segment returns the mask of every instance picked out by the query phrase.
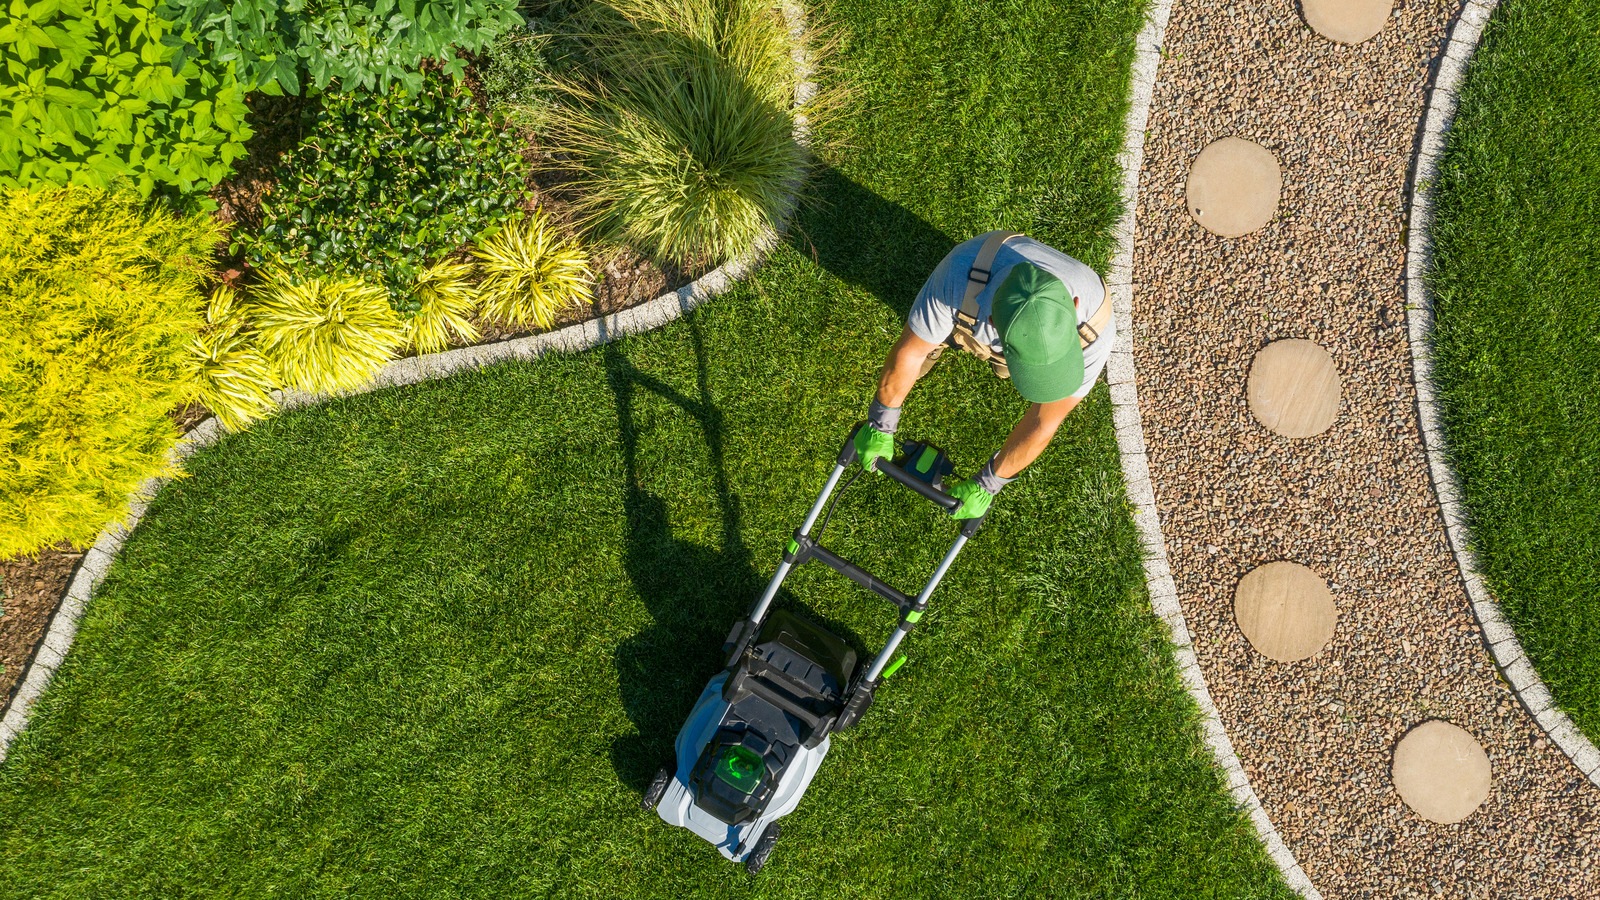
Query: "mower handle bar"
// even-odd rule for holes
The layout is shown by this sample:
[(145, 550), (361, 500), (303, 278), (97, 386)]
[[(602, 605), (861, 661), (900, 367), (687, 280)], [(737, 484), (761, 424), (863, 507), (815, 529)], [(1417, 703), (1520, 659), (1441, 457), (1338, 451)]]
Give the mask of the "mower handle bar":
[[(865, 423), (860, 423), (851, 431), (839, 453), (832, 471), (785, 554), (784, 559), (753, 608), (747, 620), (753, 628), (736, 642), (735, 656), (742, 653), (763, 620), (783, 581), (792, 567), (812, 558), (818, 559), (856, 583), (888, 599), (905, 613), (920, 612), (964, 545), (983, 526), (984, 516), (961, 520), (959, 533), (933, 575), (914, 600), (852, 563), (827, 550), (810, 537), (810, 531), (834, 492), (846, 467), (859, 459), (853, 440)], [(875, 461), (875, 468), (953, 515), (963, 502), (922, 481), (887, 459), (880, 458)], [(875, 678), (916, 619), (903, 620), (884, 650), (873, 663), (873, 674)]]
[(954, 512), (962, 506), (962, 501), (940, 490), (908, 473), (901, 467), (884, 457), (879, 457), (874, 460), (874, 468), (914, 491), (949, 512)]
[[(884, 474), (948, 512), (953, 513), (962, 506), (962, 501), (956, 498), (909, 473), (886, 457), (878, 457), (873, 462), (873, 468)], [(852, 430), (847, 438), (837, 461), (842, 465), (847, 465), (857, 459), (854, 441), (856, 435), (866, 423), (860, 423)]]

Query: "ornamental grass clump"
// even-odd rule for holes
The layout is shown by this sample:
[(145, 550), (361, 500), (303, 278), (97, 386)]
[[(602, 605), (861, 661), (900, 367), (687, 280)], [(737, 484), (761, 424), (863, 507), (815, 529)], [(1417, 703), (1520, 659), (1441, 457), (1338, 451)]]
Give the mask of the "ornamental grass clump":
[(179, 434), (166, 415), (193, 395), (185, 370), (186, 345), (200, 327), (198, 288), (223, 231), (208, 215), (178, 216), (148, 205), (133, 192), (75, 187), (0, 191), (0, 373), (0, 559), (63, 541), (82, 547), (122, 511), (127, 495), (150, 476), (172, 472), (167, 456)]
[(411, 294), (417, 311), (403, 321), (408, 339), (419, 353), (439, 352), (449, 346), (452, 334), (463, 344), (469, 344), (477, 340), (481, 334), (468, 318), (478, 301), (477, 290), (469, 280), (472, 269), (469, 265), (443, 260), (424, 270)]
[(590, 280), (586, 257), (576, 244), (562, 238), (542, 214), (537, 213), (524, 219), (509, 223), (475, 250), (483, 277), (479, 287), (481, 310), (486, 317), (512, 326), (530, 326), (547, 329), (553, 326), (556, 312), (565, 306), (581, 301), (589, 292)]
[(257, 328), (260, 350), (283, 385), (310, 392), (325, 393), (354, 390), (366, 385), (406, 342), (406, 330), (400, 317), (391, 307), (386, 289), (350, 277), (329, 276), (269, 280), (255, 294), (248, 313)]
[(776, 228), (805, 168), (805, 154), (793, 137), (796, 41), (774, 6), (762, 0), (614, 0), (609, 15), (596, 16), (590, 77), (562, 81), (563, 109), (548, 120), (549, 144), (565, 151), (559, 165), (578, 171), (576, 204), (582, 221), (602, 239), (628, 244), (663, 263), (717, 263), (745, 250)]
[(195, 387), (195, 398), (214, 413), (227, 429), (236, 431), (270, 411), (274, 405), (270, 393), (279, 386), (272, 367), (257, 346), (257, 339), (234, 290), (221, 286), (213, 294), (206, 312), (207, 327), (190, 341), (186, 375)]

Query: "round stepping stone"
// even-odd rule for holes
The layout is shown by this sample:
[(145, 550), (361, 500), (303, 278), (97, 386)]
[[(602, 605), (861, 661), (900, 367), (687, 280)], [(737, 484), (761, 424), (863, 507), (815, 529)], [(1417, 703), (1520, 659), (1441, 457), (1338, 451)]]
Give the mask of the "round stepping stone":
[(1290, 438), (1310, 437), (1325, 431), (1337, 418), (1341, 397), (1341, 382), (1337, 368), (1327, 351), (1315, 342), (1303, 339), (1286, 339), (1269, 344), (1256, 354), (1248, 375), (1247, 394), (1249, 408), (1259, 422), (1271, 431)]
[(1261, 145), (1236, 137), (1229, 137), (1214, 142), (1203, 149), (1192, 165), (1185, 186), (1188, 209), (1197, 222), (1214, 233), (1227, 237), (1237, 237), (1257, 230), (1266, 225), (1275, 214), (1282, 186), (1280, 167), (1275, 156)]
[(1404, 735), (1395, 748), (1392, 761), (1392, 776), (1395, 787), (1407, 805), (1424, 818), (1437, 823), (1450, 824), (1464, 820), (1487, 798), (1491, 783), (1491, 767), (1486, 753), (1470, 732), (1444, 721), (1435, 719), (1420, 724)]
[(1302, 0), (1302, 10), (1307, 24), (1319, 34), (1334, 41), (1349, 44), (1357, 44), (1378, 34), (1392, 13), (1393, 0)]
[(1236, 590), (1234, 609), (1237, 623), (1254, 648), (1265, 656), (1280, 662), (1293, 662), (1312, 657), (1332, 638), (1338, 614), (1325, 582), (1311, 569), (1295, 563), (1280, 561), (1267, 564), (1251, 571), (1242, 578)]

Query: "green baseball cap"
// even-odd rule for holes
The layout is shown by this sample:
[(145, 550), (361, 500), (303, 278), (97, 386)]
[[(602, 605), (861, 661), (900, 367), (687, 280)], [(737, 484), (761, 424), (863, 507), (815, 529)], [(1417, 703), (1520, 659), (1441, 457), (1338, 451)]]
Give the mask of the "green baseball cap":
[(1023, 398), (1038, 403), (1053, 402), (1068, 397), (1081, 386), (1084, 374), (1082, 347), (1077, 331), (1078, 319), (1073, 297), (1062, 281), (1031, 263), (1023, 262), (1014, 265), (996, 290), (992, 303), (991, 319), (1000, 337), (1011, 381)]

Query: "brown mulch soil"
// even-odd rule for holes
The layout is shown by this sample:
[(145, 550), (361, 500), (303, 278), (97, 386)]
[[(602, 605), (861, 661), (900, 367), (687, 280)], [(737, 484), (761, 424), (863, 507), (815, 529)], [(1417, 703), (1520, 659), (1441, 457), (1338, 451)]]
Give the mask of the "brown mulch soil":
[(0, 561), (0, 711), (6, 707), (19, 684), (26, 664), (43, 636), (48, 622), (66, 591), (73, 573), (83, 554), (63, 544), (40, 550), (35, 557), (23, 556)]
[(196, 401), (170, 411), (166, 415), (181, 434), (186, 434), (198, 425), (205, 419), (212, 415), (212, 411), (204, 405)]
[(318, 108), (317, 101), (295, 96), (276, 96), (254, 93), (245, 98), (250, 111), (246, 120), (254, 134), (245, 144), (246, 155), (234, 163), (232, 176), (213, 189), (209, 196), (218, 203), (217, 220), (234, 228), (255, 229), (262, 225), (260, 202), (267, 189), (275, 182), (274, 169), (282, 155), (295, 147), (305, 136)]
[[(1380, 35), (1356, 47), (1333, 44), (1304, 27), (1295, 3), (1176, 0), (1153, 96), (1138, 205), (1132, 339), (1150, 470), (1179, 597), (1211, 695), (1252, 785), (1286, 843), (1324, 898), (1600, 898), (1600, 793), (1548, 740), (1501, 680), (1471, 610), (1432, 489), (1417, 416), (1405, 319), (1406, 181), (1430, 74), (1457, 3), (1450, 0), (1403, 0)], [(1302, 663), (1274, 663), (1250, 648), (1233, 615), (1234, 590), (1245, 573), (1276, 559), (1306, 564), (1328, 581), (1339, 615), (1330, 645)], [(1396, 794), (1389, 771), (1395, 743), (1407, 730), (1431, 718), (1447, 719), (1471, 732), (1489, 754), (1494, 780), (1487, 801), (1457, 825), (1425, 822)], [(1228, 240), (1201, 229), (1184, 206), (1185, 173), (1203, 147), (1228, 135), (1255, 141), (1275, 153), (1283, 168), (1283, 191), (1276, 219), (1256, 233)], [(1311, 338), (1330, 352), (1344, 381), (1339, 419), (1322, 435), (1295, 441), (1269, 433), (1253, 419), (1245, 399), (1250, 362), (1260, 347), (1283, 338)]]

